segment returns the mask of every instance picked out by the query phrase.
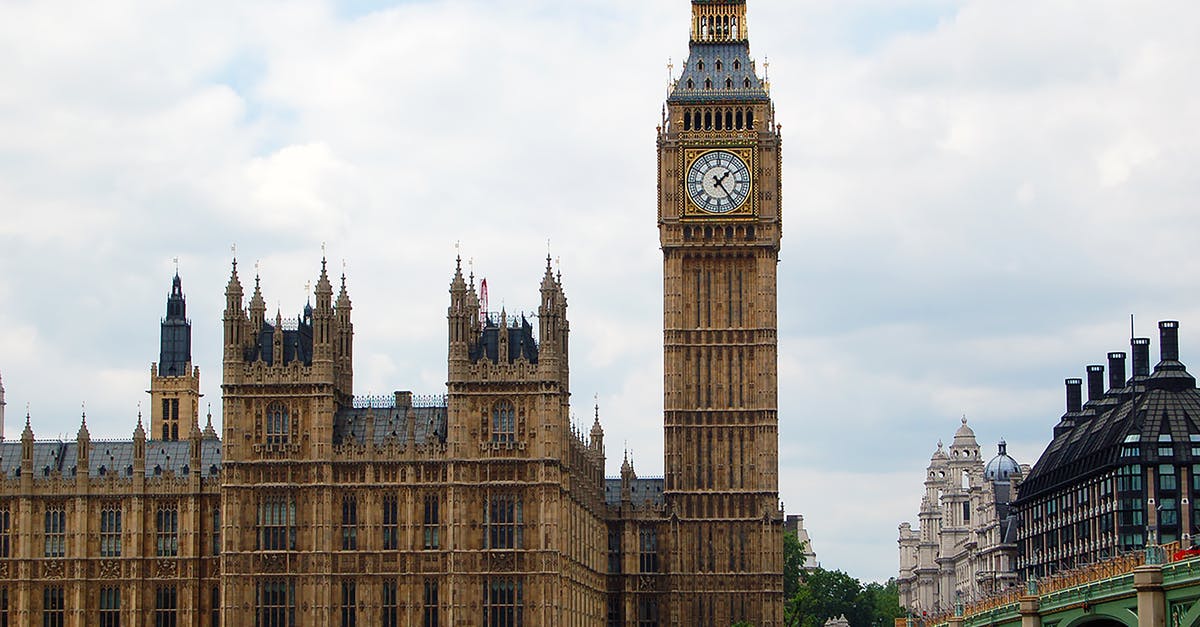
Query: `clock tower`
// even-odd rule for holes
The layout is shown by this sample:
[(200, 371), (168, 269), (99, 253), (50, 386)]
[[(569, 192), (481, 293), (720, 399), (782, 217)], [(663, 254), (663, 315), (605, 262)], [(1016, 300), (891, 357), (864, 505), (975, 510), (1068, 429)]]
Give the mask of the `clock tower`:
[(689, 56), (678, 79), (673, 82), (657, 140), (659, 169), (658, 223), (664, 264), (664, 354), (665, 502), (668, 517), (667, 544), (669, 564), (665, 613), (675, 625), (750, 623), (761, 626), (783, 624), (782, 561), (782, 514), (778, 499), (777, 265), (781, 236), (781, 141), (766, 80), (759, 77), (749, 51), (745, 0), (693, 0)]

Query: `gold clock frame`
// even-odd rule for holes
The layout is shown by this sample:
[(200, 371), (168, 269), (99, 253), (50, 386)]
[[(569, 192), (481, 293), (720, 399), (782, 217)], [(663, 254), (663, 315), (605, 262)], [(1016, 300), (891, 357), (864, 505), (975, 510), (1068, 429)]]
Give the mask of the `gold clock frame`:
[[(681, 218), (688, 220), (746, 220), (756, 218), (758, 213), (758, 201), (756, 191), (756, 172), (757, 166), (756, 151), (753, 147), (741, 145), (733, 146), (710, 145), (702, 148), (686, 148), (682, 151), (683, 165), (680, 186), (683, 203)], [(750, 174), (749, 189), (746, 201), (738, 208), (725, 213), (712, 213), (701, 208), (693, 200), (687, 188), (687, 174), (695, 162), (706, 154), (718, 151), (731, 153), (742, 159), (746, 164)]]

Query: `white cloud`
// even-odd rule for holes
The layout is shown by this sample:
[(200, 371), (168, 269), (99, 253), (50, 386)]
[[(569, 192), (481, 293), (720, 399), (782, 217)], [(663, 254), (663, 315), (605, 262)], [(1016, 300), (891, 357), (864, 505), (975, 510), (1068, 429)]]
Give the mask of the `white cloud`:
[[(348, 15), (331, 2), (235, 3), (0, 3), (0, 182), (0, 363), (11, 409), (31, 402), (38, 434), (74, 433), (83, 400), (94, 436), (126, 437), (144, 389), (174, 258), (179, 256), (207, 401), (219, 398), (219, 323), (231, 244), (238, 244), (244, 282), (258, 259), (268, 306), (295, 315), (318, 272), (323, 241), (335, 276), (346, 266), (355, 312), (358, 391), (439, 393), (445, 381), (445, 302), (456, 242), (493, 289), (493, 305), (533, 310), (549, 237), (571, 302), (574, 413), (584, 423), (598, 392), (612, 472), (630, 441), (642, 474), (661, 473), (661, 262), (655, 226), (655, 125), (659, 123), (668, 58), (679, 68), (686, 49), (687, 2), (431, 1)], [(1142, 334), (1160, 317), (1183, 321), (1183, 358), (1200, 355), (1199, 306), (1185, 286), (1200, 268), (1194, 249), (1200, 132), (1194, 123), (1200, 91), (1190, 79), (1200, 48), (1188, 29), (1199, 9), (1181, 0), (1156, 3), (1035, 1), (754, 0), (750, 4), (753, 53), (768, 56), (778, 119), (784, 126), (786, 227), (780, 274), (782, 493), (790, 508), (805, 513), (824, 565), (875, 578), (894, 570), (895, 524), (916, 514), (920, 470), (936, 442), (968, 414), (986, 449), (1005, 436), (1018, 460), (1032, 463), (1062, 409), (1061, 380), (1126, 344), (1128, 313), (1137, 312)], [(864, 491), (861, 502), (843, 503), (846, 483)]]

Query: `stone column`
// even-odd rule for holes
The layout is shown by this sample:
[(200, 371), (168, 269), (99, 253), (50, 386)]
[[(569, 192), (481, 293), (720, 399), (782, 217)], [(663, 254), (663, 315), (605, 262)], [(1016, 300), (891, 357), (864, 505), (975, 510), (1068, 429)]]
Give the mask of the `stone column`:
[(1134, 587), (1137, 592), (1138, 620), (1139, 627), (1157, 627), (1165, 625), (1166, 610), (1165, 597), (1163, 590), (1163, 577), (1161, 565), (1143, 565), (1134, 569)]
[(1019, 601), (1019, 610), (1021, 617), (1021, 627), (1041, 627), (1041, 619), (1039, 611), (1040, 604), (1038, 596), (1022, 596)]

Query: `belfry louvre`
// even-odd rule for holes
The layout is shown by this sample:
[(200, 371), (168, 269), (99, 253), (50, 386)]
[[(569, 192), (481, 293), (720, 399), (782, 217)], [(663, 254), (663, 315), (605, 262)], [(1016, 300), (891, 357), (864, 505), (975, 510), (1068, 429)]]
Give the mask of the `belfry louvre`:
[(569, 400), (570, 327), (562, 278), (546, 262), (535, 319), (485, 311), (472, 277), (454, 264), (447, 313), (447, 381), (444, 395), (364, 397), (354, 395), (352, 304), (344, 275), (336, 289), (322, 259), (311, 302), (297, 317), (269, 316), (258, 276), (248, 296), (234, 259), (224, 295), (221, 433), (201, 420), (200, 370), (191, 360), (191, 327), (180, 277), (173, 280), (162, 325), (160, 358), (150, 367), (149, 416), (139, 415), (130, 441), (93, 441), (84, 417), (74, 442), (36, 441), (30, 415), (19, 442), (0, 442), (0, 624), (205, 626), (380, 625), (466, 626), (728, 625), (743, 620), (759, 626), (782, 626), (782, 514), (778, 501), (776, 273), (781, 236), (781, 140), (767, 88), (750, 59), (745, 0), (694, 0), (689, 58), (667, 101), (658, 135), (658, 225), (664, 258), (665, 477), (639, 479), (627, 457), (618, 478), (604, 478), (606, 452), (598, 408), (588, 434), (571, 427)]

